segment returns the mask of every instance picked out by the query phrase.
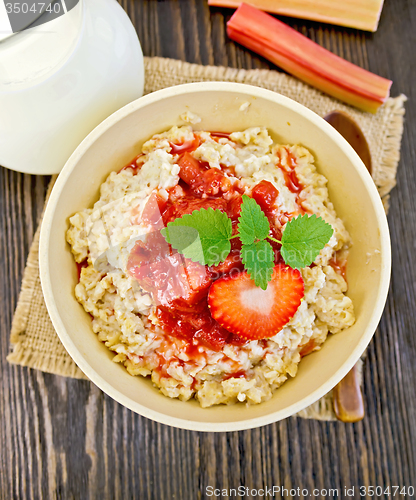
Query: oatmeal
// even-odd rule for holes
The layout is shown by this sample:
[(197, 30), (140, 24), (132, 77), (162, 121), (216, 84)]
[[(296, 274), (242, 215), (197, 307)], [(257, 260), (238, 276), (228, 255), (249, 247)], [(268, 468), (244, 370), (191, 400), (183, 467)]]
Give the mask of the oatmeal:
[[(189, 124), (155, 135), (143, 145), (141, 154), (119, 172), (112, 172), (101, 186), (99, 199), (95, 204), (71, 217), (67, 238), (80, 269), (80, 277), (75, 289), (76, 298), (92, 318), (92, 329), (106, 346), (115, 353), (114, 361), (122, 363), (131, 375), (150, 377), (153, 383), (164, 395), (185, 401), (195, 397), (204, 408), (218, 404), (260, 403), (271, 398), (275, 390), (290, 377), (295, 377), (301, 357), (321, 347), (329, 333), (335, 334), (355, 323), (353, 305), (346, 293), (345, 267), (350, 241), (349, 235), (329, 200), (325, 177), (317, 172), (310, 152), (302, 146), (274, 144), (266, 129), (258, 127), (232, 133), (193, 131)], [(333, 227), (333, 235), (311, 265), (296, 272), (302, 284), (302, 300), (289, 321), (272, 336), (268, 335), (266, 321), (264, 338), (252, 340), (222, 326), (212, 316), (208, 301), (213, 285), (228, 276), (242, 274), (241, 243), (237, 238), (231, 240), (231, 249), (226, 259), (217, 266), (206, 266), (189, 260), (173, 250), (159, 231), (169, 223), (196, 210), (212, 208), (226, 213), (231, 220), (233, 232), (238, 224), (243, 194), (256, 200), (270, 223), (270, 233), (278, 242), (288, 221), (302, 214), (316, 214)], [(281, 262), (280, 244), (272, 242), (276, 267)], [(195, 117), (188, 113), (185, 118), (192, 123)]]

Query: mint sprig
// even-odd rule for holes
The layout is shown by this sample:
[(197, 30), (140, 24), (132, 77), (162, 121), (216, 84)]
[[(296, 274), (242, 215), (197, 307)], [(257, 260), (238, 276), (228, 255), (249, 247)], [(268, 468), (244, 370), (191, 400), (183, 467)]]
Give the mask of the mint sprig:
[(286, 264), (293, 268), (300, 269), (311, 265), (319, 254), (321, 249), (327, 244), (333, 233), (333, 228), (321, 218), (315, 215), (309, 216), (305, 214), (292, 219), (286, 224), (285, 229), (282, 235), (282, 242), (281, 254)]
[(239, 237), (243, 245), (249, 245), (258, 240), (264, 240), (269, 235), (270, 227), (269, 222), (267, 218), (256, 201), (245, 194), (242, 197), (243, 202), (241, 206), (241, 214), (239, 218), (238, 230), (239, 232)]
[(266, 290), (268, 282), (271, 280), (274, 266), (274, 254), (272, 246), (266, 239), (247, 244), (242, 246), (241, 253), (241, 257), (245, 268), (251, 279), (254, 279), (255, 285), (260, 287), (264, 290)]
[(238, 234), (232, 236), (232, 226), (231, 221), (225, 213), (211, 208), (196, 210), (191, 214), (187, 214), (167, 224), (166, 228), (162, 229), (162, 233), (168, 243), (181, 254), (193, 261), (210, 266), (214, 266), (225, 260), (231, 249), (230, 239), (239, 237), (242, 243), (241, 254), (242, 261), (247, 272), (256, 285), (265, 290), (272, 277), (274, 265), (274, 254), (273, 249), (268, 239), (281, 244), (280, 252), (286, 264), (293, 268), (300, 269), (311, 265), (318, 255), (321, 249), (327, 244), (333, 233), (333, 228), (320, 217), (304, 215), (291, 219), (286, 225), (280, 241), (269, 235), (270, 231), (269, 221), (255, 200), (244, 194), (238, 226)]
[(198, 262), (204, 265), (214, 266), (225, 260), (231, 249), (232, 224), (227, 215), (219, 210), (209, 209), (204, 209), (196, 210), (191, 214), (187, 214), (167, 224), (161, 231), (167, 242), (171, 244), (173, 248), (194, 262)]

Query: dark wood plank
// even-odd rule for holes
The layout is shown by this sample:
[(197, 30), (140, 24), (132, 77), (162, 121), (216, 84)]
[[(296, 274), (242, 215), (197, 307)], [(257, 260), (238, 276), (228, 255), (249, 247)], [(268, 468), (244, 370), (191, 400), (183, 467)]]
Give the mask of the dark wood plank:
[[(236, 433), (208, 434), (178, 430), (154, 423), (121, 407), (88, 382), (68, 379), (8, 365), (5, 360), (8, 350), (8, 336), (27, 254), (41, 212), (48, 179), (20, 174), (0, 169), (0, 251), (1, 273), (0, 299), (2, 304), (0, 358), (0, 499), (29, 498), (190, 499), (207, 498), (206, 487), (236, 488), (240, 485), (257, 489), (272, 485), (294, 488), (322, 489), (352, 487), (361, 486), (416, 485), (416, 367), (416, 340), (414, 320), (416, 270), (413, 255), (416, 232), (415, 170), (416, 112), (411, 103), (407, 108), (406, 126), (397, 186), (391, 197), (390, 223), (393, 246), (393, 272), (391, 289), (385, 313), (369, 350), (364, 372), (364, 392), (367, 414), (364, 421), (356, 424), (326, 423), (292, 418), (260, 429)], [(229, 41), (226, 36), (225, 24), (232, 12), (226, 9), (209, 8), (204, 0), (119, 0), (136, 27), (145, 55), (171, 57), (197, 63), (224, 65), (241, 68), (273, 68), (267, 61)], [(385, 4), (379, 31), (371, 34), (314, 23), (287, 19), (290, 24), (314, 40), (350, 60), (394, 80), (393, 93), (404, 92), (414, 101), (416, 72), (414, 63), (416, 4), (411, 0), (397, 0)], [(323, 494), (315, 498), (330, 498)]]

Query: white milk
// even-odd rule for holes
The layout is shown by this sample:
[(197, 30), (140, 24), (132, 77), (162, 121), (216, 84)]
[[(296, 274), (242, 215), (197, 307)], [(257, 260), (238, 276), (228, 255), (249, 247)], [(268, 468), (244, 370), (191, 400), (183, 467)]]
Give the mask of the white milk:
[(59, 172), (75, 148), (94, 127), (114, 111), (142, 95), (144, 74), (142, 53), (135, 30), (122, 8), (113, 0), (80, 0), (78, 4), (65, 14), (49, 22), (7, 37), (0, 41), (0, 165), (16, 170), (29, 173), (48, 174)]

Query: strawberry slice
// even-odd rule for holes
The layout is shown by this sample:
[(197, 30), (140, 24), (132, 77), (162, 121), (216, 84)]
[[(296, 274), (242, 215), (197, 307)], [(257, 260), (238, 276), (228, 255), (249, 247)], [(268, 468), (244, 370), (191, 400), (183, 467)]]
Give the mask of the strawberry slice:
[(273, 276), (265, 291), (256, 286), (254, 282), (245, 271), (235, 276), (227, 276), (219, 279), (212, 284), (209, 291), (208, 302), (212, 316), (223, 328), (248, 340), (255, 340), (272, 337), (281, 330), (284, 325), (291, 319), (297, 310), (304, 295), (304, 284), (300, 271), (279, 263), (274, 268)]

